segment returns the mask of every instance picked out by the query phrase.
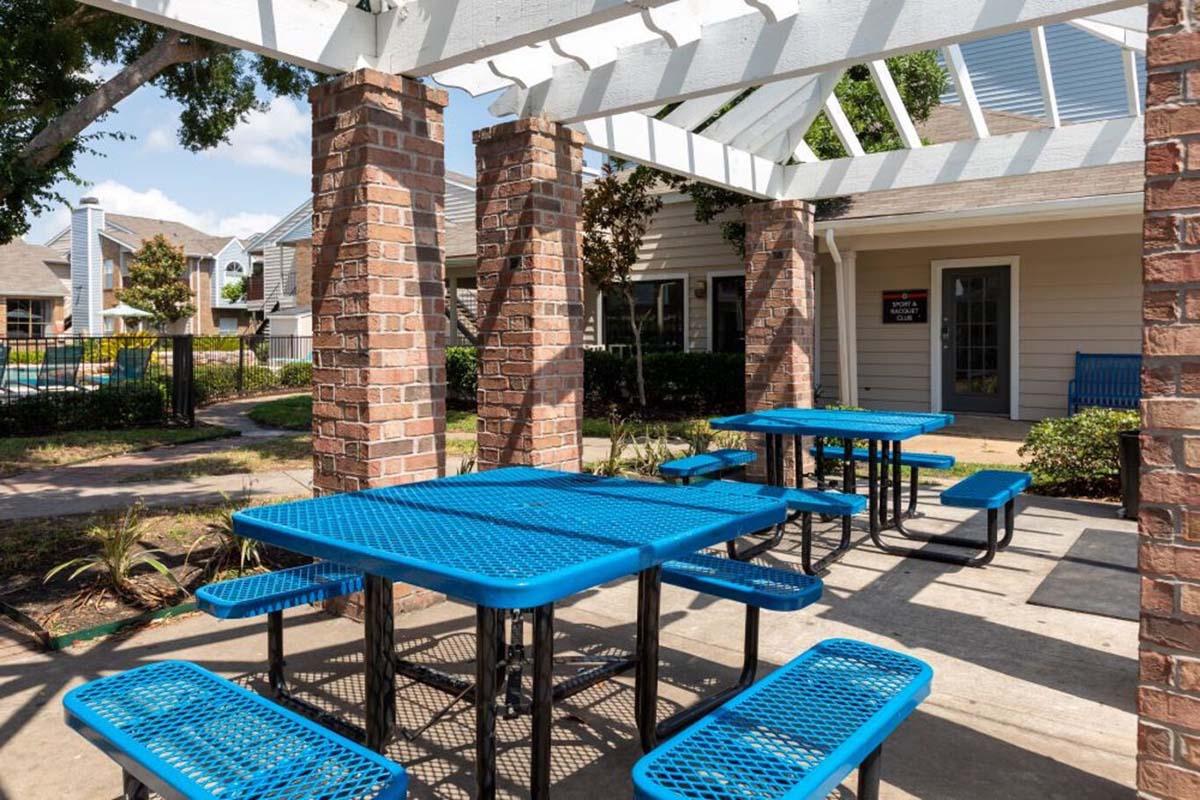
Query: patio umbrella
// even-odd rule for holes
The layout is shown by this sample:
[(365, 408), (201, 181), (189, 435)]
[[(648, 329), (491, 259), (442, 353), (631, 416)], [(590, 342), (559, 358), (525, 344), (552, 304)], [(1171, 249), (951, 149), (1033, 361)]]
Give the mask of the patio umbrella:
[(153, 316), (151, 313), (131, 306), (121, 301), (117, 306), (104, 310), (101, 314), (102, 317), (129, 319), (140, 318), (149, 318)]

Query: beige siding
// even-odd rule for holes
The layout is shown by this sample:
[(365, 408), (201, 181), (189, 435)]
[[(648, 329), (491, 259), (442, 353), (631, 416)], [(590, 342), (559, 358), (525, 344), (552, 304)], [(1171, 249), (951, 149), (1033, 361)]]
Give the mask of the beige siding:
[(818, 284), (819, 295), (817, 299), (819, 314), (818, 344), (820, 355), (820, 371), (817, 382), (820, 387), (820, 400), (824, 403), (839, 403), (839, 371), (837, 328), (836, 278), (832, 259), (826, 254), (820, 254), (817, 261), (820, 272)]
[[(1072, 378), (1075, 352), (1140, 353), (1141, 312), (1140, 241), (1136, 234), (1063, 240), (858, 252), (858, 353), (860, 404), (870, 408), (925, 409), (929, 408), (929, 325), (881, 325), (882, 290), (929, 287), (932, 261), (996, 257), (999, 264), (1016, 255), (1020, 260), (1020, 396), (1020, 418), (1032, 420), (1066, 413), (1067, 382)], [(836, 351), (829, 338), (837, 336), (833, 286), (823, 287), (823, 381), (836, 382)]]

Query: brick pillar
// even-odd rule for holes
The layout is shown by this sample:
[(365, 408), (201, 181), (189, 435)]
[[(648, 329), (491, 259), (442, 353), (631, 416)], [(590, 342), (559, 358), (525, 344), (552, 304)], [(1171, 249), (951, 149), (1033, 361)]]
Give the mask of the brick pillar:
[[(814, 273), (815, 257), (813, 208), (803, 201), (776, 201), (747, 205), (744, 211), (746, 226), (746, 407), (749, 412), (781, 406), (808, 407), (812, 404), (812, 370), (814, 341)], [(765, 478), (763, 437), (750, 437), (759, 457), (749, 472), (757, 480)], [(792, 450), (789, 446), (785, 459), (785, 474), (789, 482), (794, 480), (795, 466)]]
[(579, 212), (582, 190), (582, 135), (541, 119), (523, 119), (475, 132), (477, 184), (479, 348), (478, 415), (479, 469), (518, 464), (580, 471), (582, 451), (583, 339), (583, 284)]
[(1200, 65), (1200, 8), (1177, 0), (1153, 0), (1149, 3), (1148, 94), (1146, 117), (1146, 204), (1143, 269), (1144, 305), (1140, 570), (1142, 574), (1138, 747), (1139, 753), (1138, 786), (1142, 798), (1200, 798), (1200, 232), (1200, 217), (1194, 211), (1200, 203)]
[(342, 492), (437, 477), (444, 473), (445, 409), (443, 207), (444, 188), (443, 111), (448, 95), (413, 80), (364, 69), (328, 81), (310, 91), (313, 113), (313, 186), (314, 488), (317, 493)]

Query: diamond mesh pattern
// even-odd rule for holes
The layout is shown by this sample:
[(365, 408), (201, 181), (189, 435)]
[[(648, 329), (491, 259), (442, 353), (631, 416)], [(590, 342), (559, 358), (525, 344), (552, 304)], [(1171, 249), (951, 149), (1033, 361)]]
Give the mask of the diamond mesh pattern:
[(228, 619), (252, 617), (309, 603), (314, 603), (363, 590), (363, 577), (361, 572), (330, 562), (319, 562), (313, 564), (223, 581), (202, 587), (196, 591), (197, 605), (199, 609), (219, 618)]
[(852, 515), (865, 509), (868, 499), (864, 496), (845, 493), (830, 490), (824, 491), (773, 486), (736, 481), (727, 481), (721, 480), (696, 485), (706, 489), (726, 494), (776, 499), (785, 501), (789, 509), (793, 511), (827, 514), (838, 516)]
[(951, 415), (935, 414), (784, 408), (743, 414), (711, 420), (710, 425), (715, 429), (787, 435), (823, 436), (834, 438), (864, 438), (889, 441), (902, 440), (945, 427), (954, 421)]
[(797, 572), (719, 557), (701, 553), (697, 553), (667, 562), (663, 567), (662, 578), (663, 582), (757, 607), (778, 611), (793, 611), (811, 604), (820, 598), (824, 585), (820, 579)]
[(142, 767), (134, 774), (158, 776), (161, 782), (142, 779), (156, 791), (169, 788), (189, 798), (219, 798), (226, 800), (356, 800), (404, 798), (406, 781), (404, 769), (250, 692), (187, 662), (170, 661), (153, 664), (89, 683), (70, 692), (64, 700), (69, 723), (93, 740), (104, 740), (122, 755), (123, 765), (132, 762)]
[(932, 674), (927, 665), (910, 657), (860, 642), (835, 639), (817, 645), (639, 761), (633, 773), (638, 797), (659, 800), (773, 800), (824, 796), (888, 736), (927, 694)]
[(736, 449), (723, 449), (664, 462), (660, 467), (660, 474), (666, 477), (681, 478), (698, 476), (735, 468), (754, 462), (758, 456), (752, 451)]
[[(901, 464), (905, 466), (915, 466), (919, 468), (938, 469), (946, 470), (955, 467), (956, 460), (954, 456), (938, 454), (903, 451), (901, 455)], [(857, 461), (865, 463), (869, 460), (869, 451), (865, 448), (857, 448), (852, 451), (853, 458)], [(825, 454), (826, 458), (837, 459), (843, 454), (841, 448), (832, 447), (826, 447)], [(816, 447), (810, 447), (809, 454), (815, 458), (817, 453)], [(882, 459), (882, 454), (877, 454), (878, 458)]]
[(365, 571), (437, 590), (491, 607), (533, 607), (646, 568), (673, 557), (783, 522), (785, 510), (780, 502), (751, 497), (734, 497), (663, 484), (518, 467), (247, 510), (234, 515), (239, 533), (313, 555), (355, 565)]
[(940, 497), (943, 505), (971, 508), (992, 509), (1000, 507), (1018, 495), (1032, 484), (1032, 475), (1026, 472), (998, 470), (984, 470), (969, 476), (943, 492)]

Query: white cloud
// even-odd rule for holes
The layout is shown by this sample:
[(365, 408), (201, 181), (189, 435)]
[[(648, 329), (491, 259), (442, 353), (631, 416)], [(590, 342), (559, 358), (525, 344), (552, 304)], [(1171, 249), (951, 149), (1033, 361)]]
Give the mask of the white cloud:
[(145, 150), (152, 152), (168, 152), (174, 149), (177, 145), (177, 140), (174, 132), (166, 127), (156, 127), (149, 132), (145, 137), (143, 145)]
[(311, 118), (307, 108), (287, 98), (275, 98), (265, 112), (253, 112), (245, 122), (238, 125), (230, 135), (230, 142), (211, 151), (211, 156), (253, 166), (272, 168), (299, 175), (309, 175), (311, 168)]
[(223, 215), (210, 211), (197, 211), (187, 208), (156, 188), (139, 191), (116, 181), (106, 180), (92, 187), (86, 193), (99, 199), (102, 208), (113, 213), (154, 218), (180, 222), (207, 233), (242, 237), (265, 230), (278, 221), (279, 216), (274, 214), (243, 211), (230, 215)]

